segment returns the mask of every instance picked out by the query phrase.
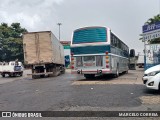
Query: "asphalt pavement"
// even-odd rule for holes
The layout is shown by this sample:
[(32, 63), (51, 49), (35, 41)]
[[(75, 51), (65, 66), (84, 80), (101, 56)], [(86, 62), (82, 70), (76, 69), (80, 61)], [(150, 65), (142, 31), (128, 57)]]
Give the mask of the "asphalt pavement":
[[(114, 78), (110, 76), (97, 77), (91, 80), (86, 80), (83, 76), (79, 75), (71, 75), (70, 70), (66, 70), (66, 73), (56, 77), (52, 77), (39, 79), (31, 79), (31, 77), (26, 75), (31, 72), (27, 69), (23, 77), (16, 77), (10, 78), (8, 77), (4, 78), (0, 78), (0, 111), (60, 111), (153, 111), (160, 110), (160, 92), (152, 90), (148, 90), (143, 84), (141, 78), (143, 75), (143, 69), (139, 69), (135, 71), (131, 71), (127, 74), (123, 74), (118, 78)], [(104, 119), (102, 118), (94, 118), (97, 119)], [(109, 119), (114, 119), (113, 117)], [(81, 119), (77, 118), (75, 119)], [(82, 119), (86, 118), (81, 118)]]

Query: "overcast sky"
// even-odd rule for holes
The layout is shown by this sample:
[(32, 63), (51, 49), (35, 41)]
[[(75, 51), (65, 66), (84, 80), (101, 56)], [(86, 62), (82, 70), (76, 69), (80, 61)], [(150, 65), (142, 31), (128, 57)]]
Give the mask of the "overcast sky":
[(91, 26), (105, 26), (110, 27), (115, 34), (131, 48), (135, 48), (136, 52), (142, 52), (143, 48), (143, 43), (139, 39), (139, 35), (142, 31), (142, 25), (150, 18), (156, 15), (160, 12), (160, 0), (0, 0), (0, 23), (5, 22), (10, 24), (13, 22), (17, 22), (21, 23), (21, 26), (26, 28), (29, 31), (39, 31), (50, 30), (58, 37), (58, 27), (57, 23), (60, 22), (62, 23), (61, 30), (61, 39), (67, 41), (71, 40), (72, 31), (80, 27)]

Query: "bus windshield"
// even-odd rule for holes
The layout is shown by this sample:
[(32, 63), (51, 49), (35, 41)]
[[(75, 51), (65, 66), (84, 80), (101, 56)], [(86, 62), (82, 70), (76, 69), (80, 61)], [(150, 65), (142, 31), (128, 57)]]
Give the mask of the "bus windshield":
[(94, 27), (90, 28), (81, 29), (74, 31), (73, 40), (73, 44), (87, 43), (100, 42), (107, 42), (107, 39), (106, 28), (102, 27)]

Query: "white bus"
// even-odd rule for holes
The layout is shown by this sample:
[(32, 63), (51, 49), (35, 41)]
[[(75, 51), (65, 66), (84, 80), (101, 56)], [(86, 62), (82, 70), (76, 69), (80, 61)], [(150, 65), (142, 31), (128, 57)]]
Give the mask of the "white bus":
[(112, 74), (117, 77), (119, 76), (119, 73), (126, 72), (128, 72), (129, 56), (129, 49), (127, 45), (123, 42), (113, 33), (112, 32), (110, 28), (104, 27), (94, 26), (92, 27), (86, 27), (78, 29), (76, 29), (73, 33), (71, 44), (71, 63), (72, 73), (81, 74), (82, 74), (87, 78), (91, 78), (95, 76), (96, 75), (108, 74)]

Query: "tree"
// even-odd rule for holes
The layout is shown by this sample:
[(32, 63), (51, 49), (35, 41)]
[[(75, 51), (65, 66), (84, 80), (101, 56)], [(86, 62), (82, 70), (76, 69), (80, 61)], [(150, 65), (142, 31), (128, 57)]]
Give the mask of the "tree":
[[(145, 25), (150, 25), (160, 21), (160, 14), (157, 15), (152, 18), (149, 18), (145, 23)], [(148, 43), (153, 44), (160, 43), (160, 38), (157, 38), (147, 41)], [(139, 40), (143, 40), (142, 36)]]
[(1, 23), (0, 28), (0, 61), (12, 61), (18, 59), (18, 60), (23, 61), (23, 53), (22, 34), (27, 31), (26, 29), (21, 27), (20, 24), (21, 23), (12, 23), (9, 27), (7, 23)]
[(149, 18), (147, 22), (145, 22), (145, 24), (150, 25), (150, 24), (154, 24), (156, 22), (160, 21), (160, 14), (157, 15), (152, 18)]

